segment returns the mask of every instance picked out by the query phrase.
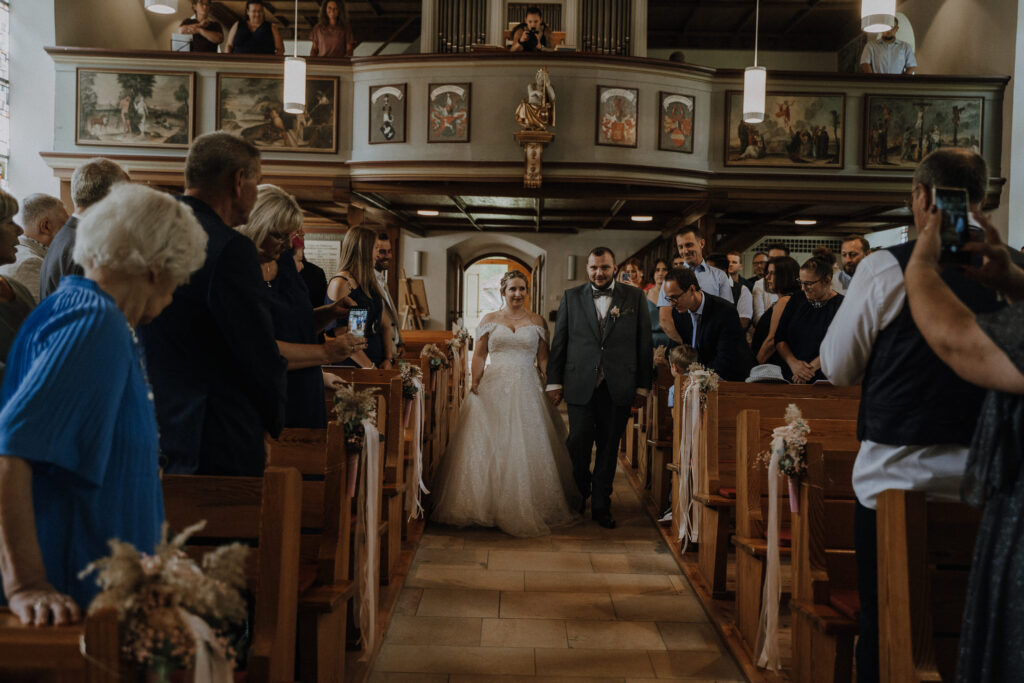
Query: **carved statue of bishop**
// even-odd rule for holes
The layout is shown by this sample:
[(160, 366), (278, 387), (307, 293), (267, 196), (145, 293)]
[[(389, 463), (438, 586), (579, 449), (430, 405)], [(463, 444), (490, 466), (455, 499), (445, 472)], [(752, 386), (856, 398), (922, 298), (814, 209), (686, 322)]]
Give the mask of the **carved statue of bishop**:
[(527, 85), (528, 97), (520, 102), (515, 112), (515, 119), (522, 127), (522, 131), (546, 131), (548, 126), (555, 127), (555, 93), (549, 79), (547, 68), (542, 66), (536, 73), (535, 80)]

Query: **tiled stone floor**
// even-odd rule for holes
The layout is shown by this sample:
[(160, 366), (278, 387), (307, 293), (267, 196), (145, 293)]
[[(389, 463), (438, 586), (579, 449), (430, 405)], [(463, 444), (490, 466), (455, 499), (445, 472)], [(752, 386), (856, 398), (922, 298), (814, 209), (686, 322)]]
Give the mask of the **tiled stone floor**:
[(551, 536), (535, 539), (515, 539), (493, 529), (465, 530), (428, 524), (370, 680), (376, 682), (561, 681), (744, 681), (743, 676), (715, 632), (621, 471), (615, 484), (613, 510), (619, 525), (616, 530), (604, 530), (588, 519)]

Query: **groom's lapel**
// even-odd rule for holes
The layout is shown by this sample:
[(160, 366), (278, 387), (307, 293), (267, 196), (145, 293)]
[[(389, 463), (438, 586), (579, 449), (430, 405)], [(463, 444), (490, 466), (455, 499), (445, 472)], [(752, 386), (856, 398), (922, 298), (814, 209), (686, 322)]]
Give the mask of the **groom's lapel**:
[(579, 292), (580, 300), (580, 304), (583, 309), (583, 313), (586, 318), (595, 337), (600, 340), (600, 336), (599, 325), (596, 308), (592, 294), (592, 289), (589, 283), (580, 288)]
[[(626, 296), (626, 292), (625, 287), (630, 286), (618, 283), (614, 286), (611, 304), (608, 309), (609, 313), (606, 316), (606, 322), (604, 330), (604, 336), (606, 339), (611, 330), (621, 315), (621, 312)], [(618, 308), (620, 312), (620, 315), (612, 316), (611, 311)]]

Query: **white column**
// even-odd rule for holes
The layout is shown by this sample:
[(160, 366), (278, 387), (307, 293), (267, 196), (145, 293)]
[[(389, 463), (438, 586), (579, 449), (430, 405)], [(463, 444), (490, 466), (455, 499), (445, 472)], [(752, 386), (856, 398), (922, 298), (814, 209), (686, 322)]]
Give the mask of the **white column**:
[(630, 55), (638, 57), (647, 57), (647, 51), (648, 4), (647, 0), (633, 0), (632, 5), (632, 14), (630, 44)]
[(564, 0), (563, 9), (563, 29), (566, 35), (566, 39), (565, 44), (578, 49), (581, 42), (580, 39), (579, 8), (580, 0)]
[(487, 19), (487, 44), (505, 46), (504, 35), (504, 31), (506, 27), (505, 16), (505, 4), (503, 0), (488, 0), (487, 5), (488, 16)]
[(436, 12), (437, 0), (422, 0), (421, 11), (421, 28), (420, 53), (431, 53), (435, 51), (437, 40), (436, 17)]
[[(59, 183), (51, 170), (39, 155), (40, 151), (52, 151), (54, 142), (56, 97), (54, 64), (42, 47), (55, 44), (55, 3), (36, 0), (32, 2), (14, 3), (11, 9), (10, 52), (10, 111), (11, 117), (10, 164), (7, 170), (10, 192), (16, 197), (23, 197), (32, 193), (43, 192), (58, 196), (60, 191)], [(60, 106), (69, 110), (75, 108), (74, 94), (61, 93)]]
[(1014, 248), (1020, 248), (1024, 243), (1024, 86), (1018, 85), (1017, 80), (1024, 72), (1024, 5), (1024, 0), (1018, 0), (1014, 70), (1007, 95), (1013, 99), (1009, 168), (1004, 168), (1003, 172), (1008, 174), (1008, 182), (1003, 191), (1004, 200), (1008, 206), (1008, 244)]

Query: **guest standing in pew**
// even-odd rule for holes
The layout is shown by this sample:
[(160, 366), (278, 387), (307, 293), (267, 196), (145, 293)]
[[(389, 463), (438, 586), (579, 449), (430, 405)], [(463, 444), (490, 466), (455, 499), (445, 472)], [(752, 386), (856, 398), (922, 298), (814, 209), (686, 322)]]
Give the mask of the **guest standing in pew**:
[(330, 58), (351, 56), (353, 52), (354, 39), (350, 28), (342, 19), (342, 12), (339, 0), (327, 0), (321, 4), (317, 23), (313, 28), (310, 36), (312, 44), (310, 53), (310, 57), (321, 57)]
[(40, 304), (26, 320), (10, 353), (3, 388), (0, 427), (0, 571), (7, 603), (23, 623), (39, 625), (76, 622), (98, 590), (94, 581), (77, 577), (84, 566), (108, 553), (107, 541), (114, 538), (133, 544), (140, 552), (152, 553), (160, 539), (163, 510), (158, 463), (158, 426), (141, 346), (135, 337), (135, 327), (149, 323), (171, 302), (173, 293), (203, 262), (208, 239), (189, 208), (166, 194), (141, 186), (120, 185), (92, 209), (80, 224), (73, 257), (84, 267), (84, 275), (64, 277), (57, 291)]
[(799, 275), (800, 269), (796, 260), (787, 256), (773, 258), (769, 261), (764, 279), (765, 290), (770, 294), (779, 298), (770, 305), (755, 327), (751, 347), (756, 356), (758, 365), (769, 364), (780, 366), (786, 364), (776, 350), (775, 336), (782, 316), (792, 296), (800, 292)]
[[(20, 326), (35, 306), (35, 302), (30, 291), (18, 281), (8, 275), (0, 275), (0, 379), (2, 379), (7, 356)], [(18, 211), (18, 201), (13, 197), (0, 189), (0, 264), (11, 264), (15, 262), (19, 236), (23, 234), (21, 227), (13, 220)]]
[(388, 271), (391, 265), (393, 251), (390, 238), (386, 232), (378, 232), (374, 248), (374, 273), (383, 296), (384, 312), (388, 319), (391, 329), (390, 339), (392, 346), (392, 358), (401, 358), (404, 352), (404, 343), (400, 331), (400, 322), (397, 311), (388, 288)]
[(676, 343), (662, 330), (659, 316), (658, 299), (665, 276), (669, 270), (668, 262), (663, 259), (658, 259), (655, 264), (653, 281), (650, 287), (645, 290), (652, 331), (652, 342), (655, 348), (662, 346), (670, 347)]
[(69, 218), (68, 212), (59, 198), (37, 192), (26, 197), (21, 208), (21, 223), (22, 233), (18, 240), (17, 250), (14, 262), (0, 266), (0, 275), (16, 280), (31, 293), (34, 304), (39, 302), (39, 276), (43, 260), (52, 241)]
[(247, 222), (235, 229), (252, 240), (257, 247), (278, 349), (287, 362), (287, 397), (284, 426), (288, 428), (323, 428), (328, 424), (324, 399), (324, 376), (319, 366), (343, 361), (365, 346), (365, 341), (346, 333), (317, 342), (317, 336), (327, 324), (348, 313), (351, 302), (346, 299), (314, 309), (309, 303), (308, 291), (298, 272), (293, 252), (284, 248), (302, 227), (303, 217), (301, 209), (293, 196), (273, 184), (259, 185), (257, 198)]
[(236, 22), (231, 28), (226, 39), (224, 51), (228, 53), (249, 54), (284, 55), (283, 41), (276, 25), (265, 18), (264, 6), (262, 0), (248, 0), (245, 4), (245, 18)]
[(326, 299), (327, 287), (327, 279), (324, 270), (314, 263), (305, 259), (305, 252), (304, 235), (299, 234), (293, 238), (292, 245), (297, 269), (307, 288), (311, 307), (315, 308), (323, 305)]
[(664, 297), (673, 307), (673, 323), (676, 334), (697, 351), (699, 363), (716, 372), (724, 381), (744, 381), (755, 362), (747, 344), (734, 306), (728, 301), (702, 291), (694, 271), (687, 269), (672, 269), (666, 276), (663, 288)]
[(141, 331), (154, 392), (165, 471), (176, 474), (260, 476), (265, 466), (264, 434), (276, 437), (283, 425), (286, 391), (286, 362), (277, 348), (256, 246), (231, 227), (246, 223), (255, 200), (261, 172), (260, 155), (256, 147), (238, 137), (220, 132), (199, 136), (193, 143), (185, 163), (185, 195), (179, 200), (192, 209), (209, 238), (205, 263), (189, 282), (177, 290), (173, 300), (161, 317)]
[[(766, 283), (763, 278), (754, 283), (752, 291), (753, 314), (752, 322), (756, 325), (767, 310), (779, 297), (768, 292), (766, 288)], [(768, 246), (767, 250), (768, 260), (785, 256), (789, 257), (789, 249), (781, 244), (774, 244)]]
[(53, 239), (40, 267), (39, 297), (40, 302), (56, 290), (62, 277), (69, 274), (82, 275), (82, 268), (71, 258), (74, 249), (77, 223), (89, 208), (104, 198), (115, 184), (131, 181), (128, 174), (116, 163), (107, 159), (98, 157), (87, 161), (76, 168), (71, 177), (71, 193), (75, 211)]
[(781, 316), (774, 337), (778, 353), (785, 362), (782, 368), (784, 378), (796, 384), (808, 383), (826, 379), (821, 371), (820, 346), (830, 325), (841, 305), (844, 297), (832, 290), (832, 266), (825, 260), (812, 258), (801, 267), (799, 283), (802, 291), (793, 295)]
[(844, 238), (841, 247), (841, 259), (842, 267), (836, 277), (840, 283), (844, 293), (849, 287), (858, 265), (871, 251), (870, 244), (863, 236), (851, 234)]
[(179, 28), (180, 33), (193, 36), (188, 51), (195, 52), (217, 53), (219, 44), (224, 40), (223, 28), (220, 23), (214, 20), (211, 15), (211, 0), (193, 0), (192, 5), (194, 16), (187, 18), (180, 23)]
[[(685, 228), (676, 233), (674, 238), (679, 257), (683, 262), (682, 267), (693, 270), (702, 290), (723, 299), (729, 303), (733, 303), (731, 281), (725, 272), (708, 264), (703, 257), (706, 241), (702, 232), (696, 228)], [(684, 339), (675, 338), (675, 326), (673, 322), (673, 304), (665, 298), (663, 285), (658, 297), (659, 319), (662, 330), (676, 343), (684, 343)]]
[(1024, 479), (1021, 472), (1021, 445), (1024, 441), (1024, 302), (1024, 270), (1011, 262), (1010, 252), (990, 223), (978, 213), (972, 217), (985, 229), (985, 242), (965, 245), (965, 250), (984, 256), (968, 273), (1015, 304), (994, 313), (976, 315), (951, 289), (940, 267), (942, 213), (933, 210), (920, 234), (905, 273), (907, 298), (914, 321), (930, 348), (962, 379), (987, 390), (973, 438), (960, 491), (965, 503), (985, 507), (974, 550), (959, 646), (956, 680), (965, 683), (994, 683), (1018, 679), (1024, 669), (1024, 654), (1020, 634), (1021, 613), (1024, 608), (1024, 589), (1019, 581), (1024, 572)]
[[(384, 293), (374, 273), (374, 247), (377, 237), (373, 231), (363, 227), (355, 227), (347, 232), (343, 241), (339, 273), (329, 280), (326, 304), (331, 304), (347, 297), (351, 299), (355, 307), (368, 309), (365, 336), (367, 344), (365, 350), (355, 352), (343, 365), (350, 367), (390, 369), (393, 360), (392, 345), (385, 341), (391, 339), (390, 321), (384, 314)], [(347, 316), (338, 319), (338, 327), (347, 326)]]
[[(863, 384), (857, 431), (861, 446), (853, 468), (852, 483), (858, 501), (854, 518), (860, 612), (857, 670), (861, 683), (879, 679), (877, 582), (876, 495), (885, 489), (923, 490), (939, 498), (957, 500), (971, 441), (985, 392), (963, 380), (930, 349), (914, 321), (906, 301), (904, 273), (914, 247), (912, 242), (872, 253), (857, 266), (857, 274), (821, 346), (822, 373), (835, 385)], [(967, 149), (951, 148), (930, 153), (915, 170), (911, 194), (914, 225), (919, 230), (926, 225), (933, 204), (932, 189), (936, 187), (966, 188), (972, 211), (979, 211), (988, 186), (988, 169), (983, 157)], [(960, 269), (946, 268), (941, 277), (959, 300), (975, 314), (991, 313), (1005, 307), (995, 292), (967, 278)]]

